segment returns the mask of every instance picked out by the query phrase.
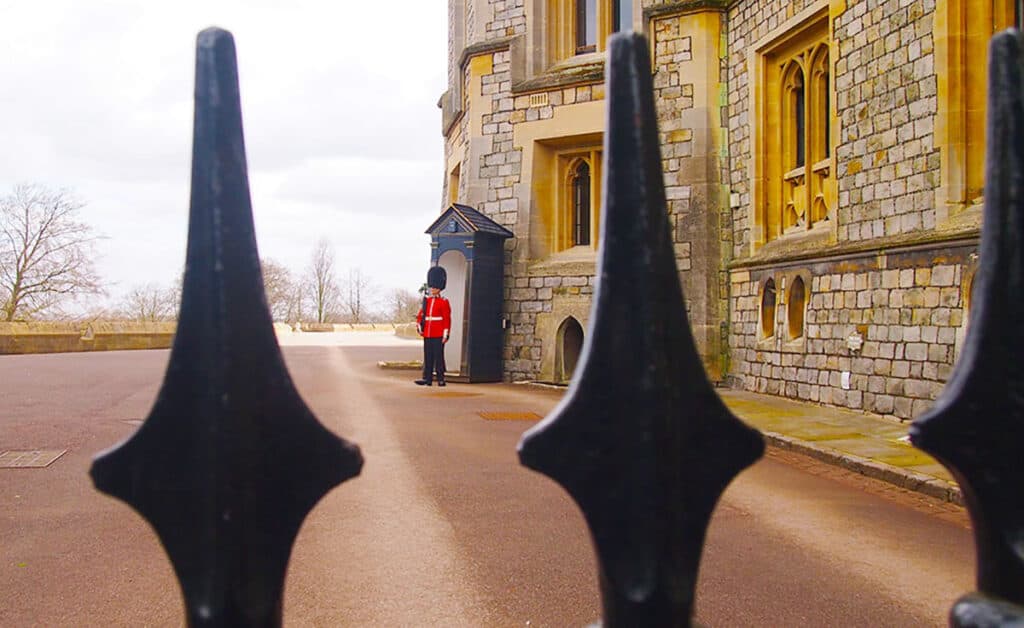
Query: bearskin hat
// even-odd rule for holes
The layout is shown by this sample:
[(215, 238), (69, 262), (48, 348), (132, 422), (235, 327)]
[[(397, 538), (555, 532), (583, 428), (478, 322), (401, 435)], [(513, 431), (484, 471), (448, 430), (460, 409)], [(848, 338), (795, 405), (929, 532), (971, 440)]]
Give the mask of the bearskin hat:
[(427, 276), (427, 283), (428, 287), (443, 290), (446, 288), (447, 274), (444, 268), (440, 266), (434, 266), (429, 268)]

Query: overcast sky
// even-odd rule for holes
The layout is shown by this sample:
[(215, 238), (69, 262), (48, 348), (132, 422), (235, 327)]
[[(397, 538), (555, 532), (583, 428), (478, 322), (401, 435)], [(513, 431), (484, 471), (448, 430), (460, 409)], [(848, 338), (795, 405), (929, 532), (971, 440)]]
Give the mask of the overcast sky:
[(235, 35), (254, 215), (260, 254), (296, 271), (305, 270), (316, 239), (326, 236), (334, 245), (340, 274), (358, 267), (384, 290), (419, 288), (429, 263), (429, 237), (422, 233), (439, 214), (444, 167), (438, 99), (446, 87), (446, 0), (393, 0), (387, 3), (289, 0), (134, 2), (118, 0), (0, 0), (0, 126), (0, 193), (6, 194), (16, 182), (33, 182), (71, 190), (87, 204), (81, 217), (103, 235), (98, 270), (111, 284), (112, 300), (135, 285), (153, 282), (169, 285), (180, 274), (184, 261), (188, 213), (196, 33), (209, 26), (223, 27)]

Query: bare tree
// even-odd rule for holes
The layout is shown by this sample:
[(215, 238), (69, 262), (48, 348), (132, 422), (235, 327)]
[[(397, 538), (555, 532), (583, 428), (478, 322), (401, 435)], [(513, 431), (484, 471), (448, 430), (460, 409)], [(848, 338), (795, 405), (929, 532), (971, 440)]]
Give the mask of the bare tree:
[(335, 274), (335, 264), (334, 253), (329, 242), (325, 239), (320, 239), (314, 249), (307, 277), (309, 298), (318, 323), (328, 323), (338, 300), (339, 291)]
[(7, 321), (29, 319), (42, 313), (65, 299), (84, 294), (101, 292), (100, 279), (94, 267), (94, 244), (98, 237), (90, 226), (78, 220), (78, 214), (85, 204), (66, 190), (51, 190), (39, 184), (20, 184), (0, 200), (0, 318)]
[(306, 307), (307, 303), (306, 294), (306, 289), (302, 282), (297, 281), (292, 285), (290, 296), (288, 301), (289, 305), (285, 321), (293, 325), (300, 322), (306, 318)]
[(303, 312), (303, 297), (301, 284), (294, 277), (291, 271), (282, 264), (272, 259), (266, 258), (261, 261), (262, 272), (267, 303), (274, 321), (293, 323), (301, 319)]
[(152, 322), (172, 321), (176, 320), (179, 308), (181, 295), (181, 287), (180, 282), (174, 285), (166, 287), (151, 283), (134, 287), (124, 298), (119, 309), (124, 317), (130, 320)]
[(395, 289), (390, 292), (388, 300), (389, 312), (392, 322), (409, 322), (414, 321), (421, 304), (421, 297), (415, 293), (404, 289)]
[(376, 287), (371, 278), (364, 274), (361, 269), (357, 268), (348, 272), (348, 277), (345, 283), (342, 295), (342, 305), (348, 322), (355, 323), (363, 322), (367, 318), (368, 312), (376, 295)]

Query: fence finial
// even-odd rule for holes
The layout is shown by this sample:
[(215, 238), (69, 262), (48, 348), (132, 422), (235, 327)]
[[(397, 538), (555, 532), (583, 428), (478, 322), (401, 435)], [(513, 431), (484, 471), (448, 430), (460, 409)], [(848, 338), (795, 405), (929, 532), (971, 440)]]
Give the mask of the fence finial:
[(950, 378), (933, 407), (913, 423), (910, 433), (913, 444), (939, 459), (959, 481), (972, 520), (977, 550), (977, 584), (980, 593), (962, 597), (950, 612), (952, 626), (1024, 625), (1024, 468), (1021, 464), (1021, 445), (1024, 440), (1024, 326), (1024, 104), (1024, 79), (1021, 67), (1021, 41), (1016, 30), (997, 34), (990, 43), (987, 142), (984, 219), (980, 248), (980, 260), (971, 301), (969, 330), (959, 359)]
[(730, 481), (763, 453), (763, 438), (729, 412), (708, 381), (691, 335), (673, 249), (663, 182), (647, 42), (642, 35), (616, 34), (609, 41), (607, 81), (608, 119), (605, 141), (604, 196), (597, 289), (582, 355), (565, 399), (543, 422), (525, 434), (519, 446), (520, 462), (557, 480), (578, 503), (590, 527), (599, 562), (605, 626), (689, 625), (692, 613), (694, 592), (705, 533), (715, 504)]
[(280, 626), (284, 577), (294, 538), (306, 514), (329, 489), (359, 473), (363, 460), (358, 448), (328, 432), (301, 400), (285, 368), (264, 296), (249, 194), (234, 43), (229, 32), (210, 28), (198, 35), (196, 73), (192, 189), (187, 257), (178, 327), (163, 385), (147, 420), (127, 442), (97, 457), (90, 472), (97, 488), (130, 504), (155, 528), (174, 566), (184, 593), (189, 626)]

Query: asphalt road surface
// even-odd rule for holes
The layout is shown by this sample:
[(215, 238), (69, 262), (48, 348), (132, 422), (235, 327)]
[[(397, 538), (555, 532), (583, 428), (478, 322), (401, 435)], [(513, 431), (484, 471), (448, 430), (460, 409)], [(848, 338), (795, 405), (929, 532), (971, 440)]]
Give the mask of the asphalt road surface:
[[(560, 392), (507, 384), (450, 385), (444, 389), (413, 386), (414, 373), (378, 369), (377, 360), (416, 358), (418, 344), (390, 341), (384, 346), (362, 346), (351, 338), (334, 346), (286, 346), (285, 357), (301, 394), (326, 427), (359, 444), (366, 460), (362, 475), (326, 495), (306, 520), (293, 551), (285, 593), (286, 626), (584, 626), (600, 617), (595, 562), (583, 520), (573, 503), (552, 481), (517, 465), (515, 445), (533, 420), (484, 420), (480, 412), (545, 414), (558, 402)], [(94, 491), (86, 474), (93, 455), (127, 438), (150, 410), (167, 360), (166, 351), (0, 357), (0, 453), (9, 450), (68, 450), (45, 469), (0, 469), (0, 626), (182, 626), (182, 602), (172, 570), (148, 525), (123, 504)], [(952, 601), (973, 587), (973, 546), (964, 511), (792, 454), (772, 452), (732, 484), (718, 507), (707, 540), (698, 591), (697, 618), (705, 626), (943, 626)]]

